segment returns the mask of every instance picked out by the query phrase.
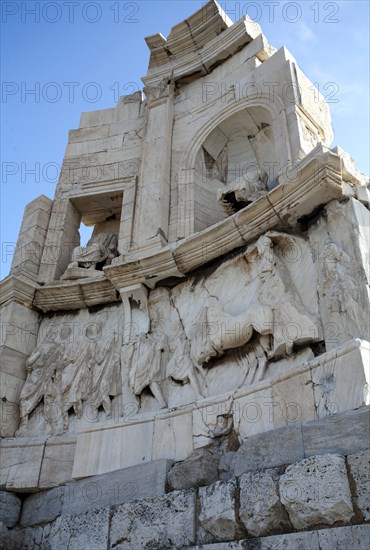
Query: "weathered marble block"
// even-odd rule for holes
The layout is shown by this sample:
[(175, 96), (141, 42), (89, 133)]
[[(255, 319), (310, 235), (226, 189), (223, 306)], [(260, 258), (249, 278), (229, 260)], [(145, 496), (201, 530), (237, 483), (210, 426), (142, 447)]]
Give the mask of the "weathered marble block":
[(119, 506), (113, 513), (110, 530), (110, 548), (118, 548), (122, 550), (130, 550), (134, 548), (156, 548), (167, 549), (187, 547), (195, 543), (195, 493), (177, 491), (158, 499), (148, 499)]
[(57, 517), (61, 515), (64, 497), (64, 487), (57, 487), (53, 489), (36, 493), (30, 496), (24, 500), (20, 520), (20, 525), (23, 527), (33, 526), (38, 524), (49, 523), (55, 520)]
[[(112, 471), (151, 461), (152, 456), (153, 422), (145, 422), (117, 427), (111, 427), (107, 429), (87, 432), (78, 435), (77, 442), (74, 466), (72, 476), (74, 478), (80, 478)], [(135, 445), (131, 444), (135, 440)]]
[(0, 471), (1, 487), (10, 490), (16, 490), (19, 492), (30, 492), (38, 489), (38, 485), (45, 444), (45, 438), (35, 438), (29, 439), (25, 438), (20, 440), (2, 440), (0, 447), (1, 458)]
[(44, 489), (61, 485), (71, 480), (76, 447), (76, 436), (61, 436), (63, 437), (51, 438), (46, 442), (40, 475), (39, 488)]
[(0, 491), (0, 520), (6, 527), (11, 528), (17, 524), (20, 513), (21, 507), (21, 501), (15, 494), (8, 492), (4, 491)]
[(102, 509), (75, 516), (60, 516), (51, 526), (47, 536), (47, 545), (51, 548), (60, 549), (69, 547), (74, 549), (85, 548), (106, 548), (108, 542), (109, 530), (109, 520), (110, 514), (109, 509)]
[(351, 475), (355, 483), (354, 502), (363, 515), (363, 519), (366, 521), (370, 521), (370, 451), (369, 450), (354, 454), (347, 457), (347, 461)]
[(240, 517), (245, 527), (250, 534), (258, 537), (291, 529), (291, 525), (286, 511), (280, 501), (279, 488), (279, 477), (275, 470), (265, 470), (262, 472), (257, 472), (245, 474), (240, 477)]
[(349, 523), (354, 513), (344, 457), (337, 455), (324, 455), (311, 457), (288, 467), (286, 471), (280, 478), (279, 484), (281, 501), (288, 512), (290, 520), (296, 529), (304, 529), (312, 526), (325, 524), (332, 525), (337, 522), (344, 522)]
[(235, 500), (237, 487), (236, 480), (228, 482), (219, 481), (207, 487), (200, 487), (199, 494), (201, 509), (199, 516), (199, 520), (204, 529), (209, 532), (219, 541), (232, 540), (238, 537), (241, 533), (241, 528), (237, 521), (236, 503)]
[(165, 495), (167, 474), (172, 464), (169, 460), (161, 459), (104, 474), (90, 477), (66, 484), (64, 493), (63, 510), (63, 515), (78, 515), (87, 510), (119, 505), (136, 500)]

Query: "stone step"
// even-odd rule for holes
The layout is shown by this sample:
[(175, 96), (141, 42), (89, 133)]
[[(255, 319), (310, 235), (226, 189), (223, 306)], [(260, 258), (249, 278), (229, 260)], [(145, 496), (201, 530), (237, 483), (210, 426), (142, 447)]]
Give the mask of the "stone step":
[[(296, 533), (291, 533), (266, 537), (219, 543), (194, 546), (186, 550), (284, 550), (348, 550), (351, 548), (354, 550), (367, 550), (370, 545), (370, 524), (358, 525), (326, 529)], [(181, 550), (185, 550), (184, 546)]]

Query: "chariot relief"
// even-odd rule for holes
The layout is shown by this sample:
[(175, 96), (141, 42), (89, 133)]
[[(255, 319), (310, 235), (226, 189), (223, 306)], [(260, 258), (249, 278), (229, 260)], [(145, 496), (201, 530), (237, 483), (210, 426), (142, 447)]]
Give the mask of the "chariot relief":
[[(124, 296), (125, 307), (115, 306), (108, 312), (80, 313), (77, 318), (80, 329), (72, 338), (68, 331), (52, 341), (42, 341), (28, 360), (29, 374), (21, 395), (22, 431), (26, 430), (27, 419), (37, 407), (46, 406), (52, 399), (60, 406), (61, 420), (53, 422), (52, 431), (69, 431), (73, 423), (83, 421), (85, 407), (89, 407), (107, 419), (112, 417), (112, 407), (129, 402), (135, 404), (136, 411), (170, 408), (178, 403), (216, 396), (222, 390), (215, 387), (214, 374), (227, 381), (229, 370), (232, 375), (226, 383), (238, 388), (248, 387), (262, 380), (279, 368), (279, 362), (294, 361), (295, 354), (322, 340), (315, 289), (306, 285), (304, 296), (299, 289), (300, 276), (296, 260), (303, 263), (308, 274), (313, 270), (311, 252), (305, 240), (282, 233), (271, 232), (261, 237), (233, 260), (201, 277), (177, 285), (175, 289), (158, 288), (146, 294), (139, 286)], [(92, 259), (98, 249), (94, 246), (86, 258)], [(67, 318), (62, 316), (59, 323), (68, 325)]]

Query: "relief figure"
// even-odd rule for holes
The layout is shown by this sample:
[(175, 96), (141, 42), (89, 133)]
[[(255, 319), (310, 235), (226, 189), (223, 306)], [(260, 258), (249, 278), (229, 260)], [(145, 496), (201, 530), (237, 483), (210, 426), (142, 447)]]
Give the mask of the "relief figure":
[(122, 345), (122, 360), (128, 368), (129, 374), (129, 386), (135, 395), (139, 396), (145, 388), (149, 387), (161, 408), (165, 408), (167, 405), (160, 388), (159, 384), (163, 379), (164, 359), (163, 355), (167, 348), (166, 343), (164, 339), (157, 339), (150, 333), (141, 333), (136, 342)]

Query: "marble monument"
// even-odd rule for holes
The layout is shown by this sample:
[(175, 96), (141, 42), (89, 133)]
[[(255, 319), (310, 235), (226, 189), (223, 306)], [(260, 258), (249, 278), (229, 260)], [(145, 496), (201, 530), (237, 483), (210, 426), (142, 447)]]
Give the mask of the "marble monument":
[[(160, 33), (146, 38), (151, 57), (142, 92), (122, 97), (114, 108), (81, 114), (80, 128), (71, 131), (54, 200), (41, 195), (26, 207), (10, 274), (2, 283), (1, 398), (1, 469), (3, 533), (9, 548), (201, 548), (247, 548), (248, 537), (259, 537), (262, 549), (285, 543), (290, 548), (334, 548), (336, 539), (362, 549), (369, 513), (364, 477), (368, 462), (366, 431), (369, 400), (369, 186), (366, 178), (341, 148), (330, 148), (333, 138), (329, 108), (287, 49), (271, 47), (258, 24), (245, 17), (233, 24), (214, 0), (174, 27), (166, 39)], [(81, 222), (93, 228), (91, 240), (83, 247), (79, 231)], [(98, 500), (76, 497), (92, 486), (100, 490)], [(102, 490), (114, 481), (125, 490), (108, 494)], [(319, 478), (323, 493), (312, 499)], [(147, 517), (154, 517), (150, 530)]]

